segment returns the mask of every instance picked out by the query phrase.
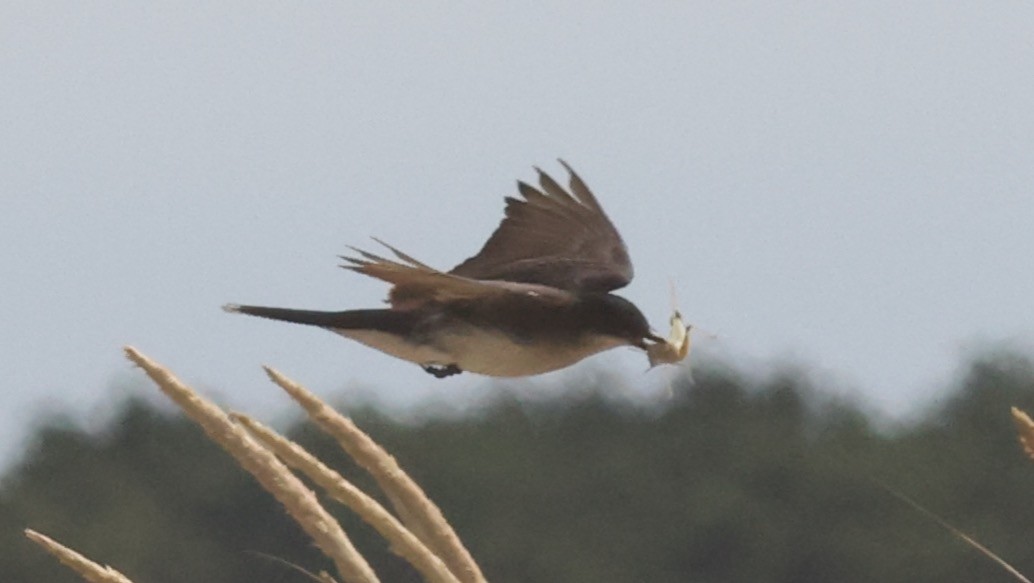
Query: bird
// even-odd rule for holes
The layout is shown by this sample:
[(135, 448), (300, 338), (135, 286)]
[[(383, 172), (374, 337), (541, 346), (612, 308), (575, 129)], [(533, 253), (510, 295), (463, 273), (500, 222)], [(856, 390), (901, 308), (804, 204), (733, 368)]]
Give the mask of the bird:
[(523, 377), (563, 369), (597, 353), (625, 345), (647, 352), (651, 365), (680, 361), (689, 349), (685, 332), (666, 340), (653, 332), (642, 312), (632, 302), (612, 292), (629, 284), (634, 272), (625, 243), (588, 186), (566, 162), (559, 160), (569, 176), (567, 190), (537, 166), (538, 188), (518, 180), (518, 196), (505, 197), (505, 216), (479, 252), (448, 271), (437, 270), (374, 237), (393, 257), (389, 258), (350, 246), (354, 254), (341, 256), (344, 268), (391, 283), (386, 308), (322, 311), (235, 304), (224, 305), (225, 311), (323, 328), (392, 356), (414, 363), (439, 379), (466, 372), (495, 377)]

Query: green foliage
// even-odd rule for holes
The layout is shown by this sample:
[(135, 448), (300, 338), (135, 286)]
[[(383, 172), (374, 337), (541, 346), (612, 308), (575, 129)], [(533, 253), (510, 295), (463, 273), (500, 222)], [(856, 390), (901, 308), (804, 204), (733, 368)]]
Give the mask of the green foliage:
[[(1019, 453), (1008, 412), (1013, 403), (1034, 412), (1034, 373), (1028, 362), (1008, 355), (976, 361), (955, 395), (921, 421), (893, 432), (879, 431), (854, 405), (817, 398), (823, 390), (788, 376), (757, 386), (731, 376), (700, 374), (694, 387), (680, 387), (663, 410), (642, 410), (608, 396), (604, 386), (544, 405), (503, 400), (482, 415), (455, 421), (430, 420), (418, 425), (395, 424), (371, 411), (352, 412), (357, 422), (392, 452), (443, 509), (492, 581), (699, 582), (1012, 581), (998, 567), (886, 492), (881, 484), (902, 492), (980, 540), (1029, 575), (1034, 573), (1034, 465)], [(329, 567), (280, 509), (191, 423), (130, 402), (102, 436), (54, 425), (42, 430), (26, 460), (7, 475), (0, 493), (0, 569), (5, 581), (77, 581), (21, 536), (23, 526), (40, 530), (102, 562), (112, 564), (140, 583), (303, 581), (302, 576), (247, 551), (276, 555), (314, 571)], [(419, 580), (354, 516), (340, 512), (346, 528), (386, 582)], [(323, 457), (341, 460), (333, 445), (304, 427), (295, 436)], [(346, 461), (338, 466), (362, 487), (370, 482)]]

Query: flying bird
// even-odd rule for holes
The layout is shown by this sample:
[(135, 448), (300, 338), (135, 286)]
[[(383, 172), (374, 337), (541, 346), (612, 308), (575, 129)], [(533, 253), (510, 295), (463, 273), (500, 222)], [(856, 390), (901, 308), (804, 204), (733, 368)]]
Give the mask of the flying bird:
[(224, 306), (226, 311), (321, 327), (398, 358), (417, 364), (439, 379), (466, 371), (490, 376), (511, 377), (533, 375), (561, 369), (594, 354), (620, 346), (631, 346), (646, 351), (651, 365), (679, 361), (687, 355), (689, 342), (684, 326), (679, 334), (673, 317), (673, 334), (669, 340), (655, 334), (636, 305), (610, 292), (628, 285), (634, 274), (625, 243), (591, 191), (571, 167), (561, 160), (570, 177), (567, 190), (537, 167), (539, 188), (518, 180), (520, 198), (506, 197), (505, 217), (480, 251), (448, 272), (439, 271), (378, 240), (393, 255), (392, 259), (354, 248), (355, 256), (342, 256), (345, 268), (391, 283), (387, 308), (337, 311), (318, 311), (231, 304)]

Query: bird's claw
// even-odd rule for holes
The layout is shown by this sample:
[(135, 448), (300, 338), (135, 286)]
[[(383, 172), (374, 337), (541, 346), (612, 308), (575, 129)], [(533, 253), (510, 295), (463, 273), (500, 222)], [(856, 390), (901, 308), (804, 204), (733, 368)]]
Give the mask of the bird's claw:
[(423, 370), (428, 373), (439, 379), (458, 374), (463, 372), (456, 364), (438, 365), (429, 364), (422, 366)]

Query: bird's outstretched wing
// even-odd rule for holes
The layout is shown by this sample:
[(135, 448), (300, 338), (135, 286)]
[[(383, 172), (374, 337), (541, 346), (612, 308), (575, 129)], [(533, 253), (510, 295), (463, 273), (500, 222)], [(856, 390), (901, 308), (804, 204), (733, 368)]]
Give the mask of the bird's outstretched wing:
[(394, 284), (388, 295), (388, 301), (394, 308), (405, 309), (422, 305), (431, 302), (502, 298), (511, 294), (527, 294), (536, 296), (542, 301), (564, 304), (574, 301), (573, 295), (565, 291), (542, 285), (502, 281), (482, 281), (436, 270), (383, 242), (377, 240), (394, 254), (398, 260), (389, 259), (352, 247), (359, 257), (341, 256), (348, 263), (342, 267)]
[(506, 197), (505, 217), (477, 255), (468, 259), (449, 272), (453, 275), (479, 280), (499, 280), (543, 285), (570, 291), (606, 292), (626, 286), (633, 278), (633, 270), (624, 242), (592, 193), (570, 166), (560, 161), (570, 175), (569, 190), (565, 190), (553, 179), (538, 168), (539, 190), (523, 182), (517, 182), (522, 199)]

